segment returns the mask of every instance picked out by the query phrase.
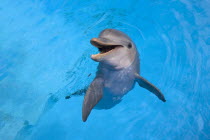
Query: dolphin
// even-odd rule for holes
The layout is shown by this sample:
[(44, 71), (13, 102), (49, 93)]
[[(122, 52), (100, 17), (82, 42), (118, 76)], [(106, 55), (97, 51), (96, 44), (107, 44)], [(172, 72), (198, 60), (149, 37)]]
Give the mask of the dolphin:
[(98, 48), (99, 52), (98, 54), (91, 55), (92, 60), (99, 62), (98, 69), (96, 73), (96, 76), (88, 88), (84, 98), (82, 109), (82, 119), (84, 123), (86, 121), (91, 111), (94, 107), (102, 109), (108, 109), (114, 106), (119, 103), (124, 95), (134, 88), (136, 82), (142, 87), (146, 89), (155, 94), (158, 98), (164, 102), (166, 101), (164, 96), (159, 89), (152, 84), (147, 80), (140, 76), (140, 64), (139, 55), (136, 46), (129, 36), (122, 32), (118, 30), (114, 29), (105, 29), (100, 33), (98, 38), (92, 38), (90, 41), (91, 44), (97, 48)]

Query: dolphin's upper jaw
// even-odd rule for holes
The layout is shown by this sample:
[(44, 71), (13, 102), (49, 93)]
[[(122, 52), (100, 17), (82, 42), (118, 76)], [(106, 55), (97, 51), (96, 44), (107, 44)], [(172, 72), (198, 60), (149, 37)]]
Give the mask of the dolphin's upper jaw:
[(119, 44), (114, 42), (114, 41), (109, 40), (104, 38), (94, 38), (90, 40), (90, 42), (93, 46), (97, 47), (100, 53), (92, 55), (91, 56), (92, 59), (96, 61), (100, 61), (103, 57), (109, 54), (114, 50), (117, 48), (122, 47), (123, 46)]

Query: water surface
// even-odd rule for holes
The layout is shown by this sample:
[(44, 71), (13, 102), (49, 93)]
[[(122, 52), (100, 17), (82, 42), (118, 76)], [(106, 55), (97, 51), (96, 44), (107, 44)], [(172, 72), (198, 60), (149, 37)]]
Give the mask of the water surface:
[[(210, 139), (210, 97), (209, 93), (210, 77), (210, 2), (206, 0), (175, 0), (171, 1), (151, 0), (132, 0), (123, 2), (119, 0), (109, 0), (105, 1), (85, 0), (70, 1), (64, 0), (57, 1), (49, 0), (1, 0), (0, 5), (0, 140), (89, 140), (93, 139), (104, 140), (111, 139), (124, 140), (155, 139), (159, 140), (200, 139)], [(115, 28), (128, 34), (136, 44), (140, 53), (141, 65), (141, 75), (159, 87), (168, 101), (164, 103), (152, 94), (136, 85), (134, 89), (126, 95), (121, 103), (109, 110), (93, 110), (87, 122), (83, 123), (81, 119), (81, 108), (84, 96), (73, 97), (66, 101), (66, 96), (89, 85), (95, 74), (97, 64), (90, 59), (90, 55), (98, 51), (90, 45), (89, 40), (105, 28)]]

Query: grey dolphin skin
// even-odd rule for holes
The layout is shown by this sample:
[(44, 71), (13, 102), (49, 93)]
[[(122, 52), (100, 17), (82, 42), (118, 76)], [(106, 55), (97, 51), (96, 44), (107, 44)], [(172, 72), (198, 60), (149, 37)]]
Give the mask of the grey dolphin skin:
[(105, 29), (100, 33), (98, 38), (91, 38), (90, 43), (98, 49), (100, 53), (90, 56), (94, 61), (99, 62), (98, 69), (96, 76), (88, 88), (88, 89), (84, 98), (82, 110), (82, 119), (85, 123), (91, 111), (95, 107), (101, 109), (108, 109), (112, 107), (120, 102), (122, 97), (131, 90), (134, 86), (136, 82), (142, 87), (146, 89), (155, 94), (158, 98), (164, 102), (166, 101), (161, 91), (148, 81), (139, 75), (140, 71), (140, 64), (139, 55), (137, 49), (135, 45), (132, 41), (127, 35), (120, 31), (115, 29)]

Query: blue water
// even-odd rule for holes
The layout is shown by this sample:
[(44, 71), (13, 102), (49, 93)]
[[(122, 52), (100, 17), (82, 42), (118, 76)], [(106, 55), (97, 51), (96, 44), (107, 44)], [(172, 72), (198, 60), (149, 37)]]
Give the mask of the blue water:
[[(133, 0), (129, 1), (115, 0), (102, 1), (98, 0), (61, 0), (57, 1), (51, 0), (0, 0), (0, 140), (110, 140), (179, 140), (203, 140), (210, 139), (210, 23), (210, 0), (173, 0), (169, 1), (153, 0)], [(98, 51), (89, 43), (90, 38), (97, 37), (98, 33), (105, 28), (115, 28), (128, 34), (136, 44), (140, 53), (141, 63), (141, 75), (159, 87), (167, 99), (166, 103), (161, 102), (158, 98), (138, 85), (124, 97), (122, 102), (110, 110), (93, 110), (87, 122), (83, 123), (81, 117), (81, 109), (84, 96), (76, 96), (66, 100), (66, 96), (90, 84), (94, 77), (96, 71), (97, 63), (90, 59), (90, 55)]]

